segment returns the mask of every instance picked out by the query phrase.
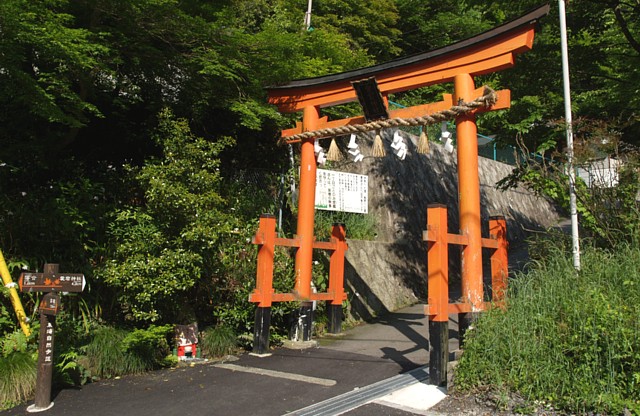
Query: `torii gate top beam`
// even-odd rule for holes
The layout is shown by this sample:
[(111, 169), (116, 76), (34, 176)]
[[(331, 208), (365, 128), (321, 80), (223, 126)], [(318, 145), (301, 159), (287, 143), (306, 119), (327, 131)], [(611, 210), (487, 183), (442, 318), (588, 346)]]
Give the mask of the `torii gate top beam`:
[(358, 98), (350, 82), (365, 78), (375, 76), (381, 93), (385, 96), (389, 94), (410, 90), (429, 85), (452, 81), (457, 74), (481, 75), (494, 72), (511, 67), (515, 64), (515, 55), (532, 49), (535, 29), (539, 20), (550, 12), (547, 4), (509, 22), (478, 35), (442, 48), (376, 65), (365, 68), (319, 77), (296, 80), (284, 85), (268, 87), (269, 103), (277, 105), (280, 112), (287, 113), (296, 112), (310, 106), (322, 108), (354, 101)]

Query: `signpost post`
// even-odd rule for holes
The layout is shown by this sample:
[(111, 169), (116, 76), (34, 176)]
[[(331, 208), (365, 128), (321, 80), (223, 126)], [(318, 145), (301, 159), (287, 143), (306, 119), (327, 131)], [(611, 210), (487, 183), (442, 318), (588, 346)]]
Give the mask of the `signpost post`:
[(55, 318), (60, 308), (60, 299), (59, 292), (83, 292), (86, 283), (84, 275), (73, 273), (59, 273), (59, 264), (45, 264), (43, 273), (25, 272), (20, 275), (18, 283), (22, 292), (39, 292), (46, 293), (40, 303), (39, 311), (40, 315), (39, 350), (35, 399), (35, 403), (27, 408), (27, 412), (41, 412), (49, 409), (55, 404), (51, 400), (55, 322)]

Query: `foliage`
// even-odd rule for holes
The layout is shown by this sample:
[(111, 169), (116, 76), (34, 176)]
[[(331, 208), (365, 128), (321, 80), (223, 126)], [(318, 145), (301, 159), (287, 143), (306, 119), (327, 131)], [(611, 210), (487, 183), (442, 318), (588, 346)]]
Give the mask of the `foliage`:
[[(215, 278), (210, 281), (209, 292), (214, 294), (213, 314), (217, 324), (234, 329), (241, 339), (252, 339), (255, 320), (255, 305), (248, 302), (249, 297), (255, 286), (255, 281), (257, 261), (257, 250), (246, 243), (256, 231), (257, 225), (245, 227), (237, 238), (233, 237), (228, 240), (222, 258), (223, 269)], [(294, 286), (294, 257), (288, 249), (277, 247), (274, 254), (274, 276), (273, 285), (276, 292), (285, 293), (290, 292)], [(287, 302), (277, 302), (271, 306), (271, 318), (272, 330), (270, 334), (274, 342), (288, 332), (288, 320), (290, 312), (295, 309), (295, 304)]]
[(7, 357), (13, 353), (20, 353), (27, 352), (28, 348), (28, 340), (24, 333), (20, 330), (15, 331), (5, 335), (4, 339), (1, 340), (1, 345), (2, 347), (1, 352), (3, 357)]
[(401, 49), (394, 44), (400, 34), (400, 30), (396, 26), (399, 17), (395, 2), (390, 0), (329, 0), (317, 3), (314, 8), (312, 18), (312, 25), (315, 29), (330, 31), (335, 30), (341, 33), (346, 33), (350, 42), (355, 45), (357, 49), (365, 49), (382, 61), (386, 61), (400, 53)]
[[(16, 319), (14, 318), (15, 314), (8, 299), (4, 299), (4, 295), (0, 300), (4, 301), (0, 304), (0, 334), (10, 333), (13, 329)], [(8, 290), (5, 288), (1, 288), (0, 293), (4, 294)], [(7, 307), (4, 302), (6, 300)]]
[(84, 349), (84, 353), (86, 357), (82, 362), (83, 366), (96, 378), (108, 378), (136, 371), (137, 367), (126, 359), (131, 358), (120, 350), (119, 345), (126, 334), (125, 331), (110, 327), (100, 327), (93, 331), (91, 342)]
[(224, 210), (224, 202), (219, 194), (220, 180), (218, 153), (228, 144), (228, 140), (212, 143), (193, 136), (185, 120), (174, 120), (168, 111), (160, 115), (160, 124), (156, 134), (156, 140), (163, 149), (163, 159), (150, 162), (140, 170), (137, 179), (144, 194), (145, 204), (141, 206), (132, 206), (119, 210), (109, 228), (114, 253), (99, 273), (104, 282), (118, 291), (121, 304), (130, 320), (144, 322), (154, 322), (162, 319), (178, 321), (187, 319), (190, 312), (186, 310), (187, 317), (180, 315), (189, 304), (188, 295), (205, 273), (209, 273), (217, 267), (215, 252), (222, 236), (231, 232), (234, 221)]
[[(100, 270), (99, 277), (117, 293), (126, 319), (139, 323), (148, 322), (181, 323), (196, 320), (202, 324), (222, 324), (242, 333), (250, 332), (253, 325), (253, 308), (247, 299), (254, 286), (256, 261), (255, 250), (248, 244), (257, 225), (258, 213), (275, 211), (274, 177), (266, 171), (237, 171), (234, 176), (222, 179), (218, 155), (229, 143), (228, 139), (213, 143), (194, 136), (184, 120), (176, 120), (166, 111), (161, 116), (161, 121), (156, 137), (163, 150), (163, 158), (149, 161), (136, 175), (145, 203), (119, 210), (109, 228), (112, 257)], [(276, 256), (276, 289), (289, 291), (290, 287), (281, 283), (290, 279), (279, 275), (291, 276), (288, 254), (281, 253)], [(275, 324), (288, 313), (289, 306), (277, 305), (273, 310)]]
[(315, 217), (315, 229), (314, 233), (317, 239), (329, 239), (331, 236), (332, 225), (337, 223), (345, 225), (347, 239), (372, 240), (376, 237), (376, 225), (375, 218), (368, 214), (363, 214), (344, 212), (340, 212), (317, 210)]
[[(604, 123), (581, 119), (576, 122), (573, 127), (575, 135), (574, 165), (595, 178), (591, 188), (577, 176), (575, 188), (580, 225), (598, 244), (613, 247), (617, 242), (635, 240), (640, 223), (640, 219), (636, 199), (638, 192), (638, 167), (640, 152), (634, 147), (620, 141), (620, 131)], [(524, 144), (520, 143), (522, 151), (517, 164), (511, 174), (497, 183), (502, 190), (522, 185), (539, 195), (550, 199), (569, 213), (569, 179), (565, 169), (566, 163), (565, 156), (549, 150), (555, 148), (555, 141), (540, 144), (535, 152), (531, 152)], [(608, 157), (622, 164), (614, 171), (618, 176), (618, 183), (609, 185), (598, 168), (591, 165)]]
[(202, 331), (200, 336), (198, 346), (202, 351), (205, 356), (210, 358), (221, 357), (233, 353), (237, 348), (238, 343), (236, 334), (234, 329), (226, 326), (215, 326)]
[(455, 42), (475, 35), (491, 28), (491, 22), (483, 16), (488, 5), (477, 8), (470, 8), (466, 2), (451, 0), (437, 1), (400, 0), (396, 1), (400, 16), (399, 22), (402, 28), (403, 34), (398, 38), (398, 42), (402, 49), (404, 55), (419, 53), (446, 46)]
[[(83, 357), (77, 352), (73, 350), (67, 350), (56, 354), (55, 364), (52, 383), (56, 386), (70, 386), (83, 385), (92, 380), (90, 372), (82, 366)], [(62, 348), (58, 347), (59, 351)]]
[(16, 352), (0, 358), (0, 409), (9, 408), (31, 397), (35, 389), (37, 373), (35, 361), (31, 353), (24, 352)]
[[(78, 81), (83, 82), (82, 75), (94, 70), (99, 66), (100, 58), (106, 53), (106, 48), (98, 43), (94, 34), (83, 28), (74, 27), (74, 17), (65, 10), (67, 2), (63, 0), (54, 0), (37, 3), (20, 0), (6, 0), (0, 6), (0, 24), (3, 28), (0, 37), (0, 55), (2, 59), (0, 78), (3, 88), (0, 94), (0, 103), (6, 111), (1, 119), (4, 130), (19, 129), (15, 115), (22, 113), (26, 110), (40, 121), (72, 127), (77, 127), (86, 123), (90, 114), (97, 112), (96, 107), (85, 101), (76, 88)], [(25, 126), (30, 129), (34, 126)]]
[(129, 374), (137, 374), (164, 366), (165, 358), (169, 352), (169, 348), (167, 338), (172, 331), (172, 326), (152, 326), (147, 329), (140, 329), (129, 332), (123, 329), (105, 326), (100, 327), (95, 330), (91, 341), (84, 349), (85, 357), (80, 361), (93, 377), (108, 378)]
[(162, 366), (163, 360), (170, 352), (169, 344), (167, 340), (169, 335), (173, 333), (173, 327), (170, 325), (158, 326), (152, 325), (145, 329), (136, 329), (126, 334), (121, 343), (121, 348), (124, 352), (129, 353), (137, 357), (141, 362), (142, 367), (146, 370), (158, 368)]
[(634, 413), (640, 412), (640, 354), (640, 341), (637, 336), (640, 311), (640, 250), (637, 246), (622, 243), (609, 251), (586, 246), (583, 251), (581, 271), (575, 272), (570, 252), (556, 248), (547, 259), (535, 263), (533, 268), (510, 283), (505, 309), (494, 309), (482, 315), (465, 340), (465, 351), (456, 370), (456, 385), (464, 390), (486, 386), (502, 391), (518, 392), (529, 400), (543, 400), (571, 412), (605, 412), (609, 414), (621, 414), (625, 408)]
[[(38, 325), (32, 329), (34, 333), (28, 338), (21, 329), (16, 329), (15, 316), (12, 308), (9, 313), (1, 304), (2, 308), (0, 315), (0, 321), (5, 321), (4, 327), (0, 326), (2, 337), (0, 341), (0, 410), (14, 406), (30, 397), (35, 389), (37, 372), (35, 346), (33, 342), (37, 335)], [(2, 293), (7, 290), (3, 286)]]

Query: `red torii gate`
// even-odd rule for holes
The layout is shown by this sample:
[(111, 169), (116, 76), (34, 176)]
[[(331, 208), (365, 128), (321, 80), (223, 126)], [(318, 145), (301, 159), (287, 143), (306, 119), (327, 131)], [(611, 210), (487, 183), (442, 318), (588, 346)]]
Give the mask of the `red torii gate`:
[[(301, 133), (361, 124), (366, 122), (363, 116), (331, 121), (320, 115), (320, 109), (358, 100), (352, 82), (374, 76), (386, 107), (388, 95), (430, 85), (454, 81), (453, 95), (445, 94), (441, 102), (388, 111), (390, 119), (424, 116), (448, 109), (457, 103), (470, 102), (482, 95), (482, 88), (475, 89), (474, 76), (491, 73), (515, 66), (515, 55), (532, 49), (536, 25), (549, 11), (549, 5), (544, 5), (516, 19), (476, 36), (436, 50), (361, 69), (308, 79), (295, 80), (287, 84), (267, 88), (270, 102), (284, 113), (303, 112), (302, 121), (294, 128), (282, 131), (282, 140), (286, 142), (301, 142), (301, 157), (297, 230), (296, 238), (292, 240), (279, 239), (281, 245), (298, 247), (295, 262), (295, 286), (292, 293), (271, 295), (273, 291), (269, 279), (262, 278), (272, 265), (259, 264), (258, 287), (250, 299), (258, 304), (254, 342), (254, 352), (263, 353), (268, 349), (268, 325), (271, 301), (288, 300), (330, 300), (335, 314), (340, 310), (344, 295), (342, 288), (321, 294), (311, 293), (313, 247), (335, 250), (344, 237), (333, 238), (331, 247), (318, 247), (314, 234), (316, 163), (313, 143), (318, 137), (300, 138)], [(432, 264), (437, 256), (429, 256), (429, 305), (425, 310), (430, 317), (431, 361), (441, 361), (442, 351), (433, 352), (433, 338), (448, 337), (448, 313), (460, 312), (463, 330), (475, 313), (484, 309), (482, 278), (482, 246), (502, 249), (499, 269), (506, 280), (506, 247), (505, 242), (491, 243), (481, 237), (480, 191), (478, 169), (476, 113), (501, 109), (510, 108), (510, 90), (497, 91), (498, 99), (491, 107), (481, 108), (456, 116), (460, 235), (448, 234), (446, 230), (440, 230), (440, 243), (463, 244), (461, 274), (463, 302), (445, 307), (448, 302), (446, 267)], [(438, 384), (446, 380), (446, 364), (432, 362), (431, 378)], [(430, 250), (437, 245), (435, 228), (431, 227), (425, 234), (425, 240), (430, 242)], [(264, 247), (265, 232), (259, 231), (254, 242)], [(495, 238), (504, 238), (505, 230), (500, 226), (501, 231), (495, 233)], [(268, 255), (273, 256), (273, 245), (269, 243)], [(344, 253), (346, 243), (340, 251)]]

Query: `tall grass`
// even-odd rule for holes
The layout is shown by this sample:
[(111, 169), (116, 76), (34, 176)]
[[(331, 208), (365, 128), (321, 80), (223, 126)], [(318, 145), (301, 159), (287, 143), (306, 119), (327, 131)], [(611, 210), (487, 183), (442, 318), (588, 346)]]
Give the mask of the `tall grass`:
[(0, 358), (0, 410), (17, 404), (31, 397), (35, 389), (37, 373), (36, 363), (31, 354), (26, 352), (15, 352)]
[(238, 342), (236, 334), (230, 327), (222, 326), (218, 326), (216, 327), (209, 328), (202, 332), (200, 339), (199, 346), (205, 356), (210, 358), (219, 357), (230, 354), (236, 351), (238, 347)]
[(109, 378), (123, 374), (127, 374), (131, 372), (137, 372), (137, 362), (128, 358), (122, 351), (121, 344), (126, 335), (126, 331), (110, 327), (101, 327), (96, 330), (91, 342), (87, 346), (85, 351), (87, 360), (85, 365), (92, 375), (99, 378)]
[(89, 370), (92, 376), (100, 378), (109, 378), (129, 374), (139, 374), (163, 366), (163, 358), (167, 356), (169, 348), (165, 338), (170, 330), (170, 326), (158, 327), (152, 326), (148, 329), (129, 332), (125, 330), (106, 326), (97, 328), (91, 341), (85, 348), (85, 362), (81, 363)]
[(315, 234), (319, 240), (331, 238), (332, 224), (339, 223), (345, 224), (347, 238), (362, 240), (373, 240), (377, 234), (377, 226), (375, 218), (372, 214), (364, 214), (334, 211), (327, 211), (317, 210), (315, 218)]
[(622, 245), (611, 251), (599, 250), (587, 247), (583, 250), (581, 272), (575, 272), (570, 254), (558, 249), (553, 251), (545, 261), (536, 263), (528, 273), (511, 281), (505, 310), (495, 309), (484, 314), (466, 339), (464, 353), (456, 370), (456, 385), (463, 390), (486, 385), (497, 390), (517, 392), (531, 400), (545, 400), (569, 411), (580, 412), (593, 411), (620, 414), (625, 408), (640, 414), (640, 248)]

